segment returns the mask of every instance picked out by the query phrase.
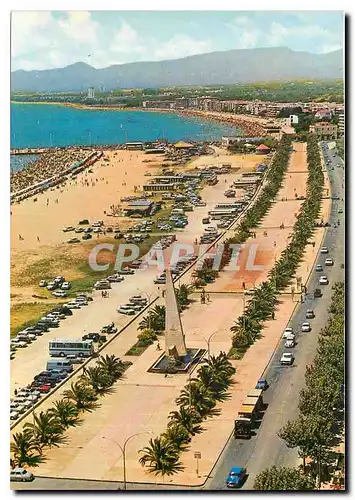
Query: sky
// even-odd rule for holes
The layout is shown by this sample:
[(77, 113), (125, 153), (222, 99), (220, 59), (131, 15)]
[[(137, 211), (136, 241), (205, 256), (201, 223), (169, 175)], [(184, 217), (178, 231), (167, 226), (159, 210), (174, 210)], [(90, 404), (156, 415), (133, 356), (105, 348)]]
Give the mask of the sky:
[(96, 68), (102, 68), (110, 65), (141, 61), (155, 61), (179, 58), (208, 52), (265, 47), (286, 46), (294, 50), (316, 53), (325, 53), (343, 48), (343, 12), (339, 11), (192, 11), (147, 11), (64, 11), (15, 11), (11, 17), (11, 69), (37, 70), (57, 68), (78, 62), (84, 62)]

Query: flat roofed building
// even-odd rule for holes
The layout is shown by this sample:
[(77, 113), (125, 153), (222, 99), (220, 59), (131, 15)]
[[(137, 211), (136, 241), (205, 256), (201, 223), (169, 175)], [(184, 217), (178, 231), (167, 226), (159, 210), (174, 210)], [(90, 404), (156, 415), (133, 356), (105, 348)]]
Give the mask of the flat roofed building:
[(143, 150), (143, 142), (127, 142), (125, 145), (127, 150)]
[(321, 122), (310, 125), (309, 130), (310, 133), (312, 133), (316, 134), (319, 139), (324, 140), (336, 139), (337, 137), (338, 129), (337, 125), (334, 125), (328, 122)]

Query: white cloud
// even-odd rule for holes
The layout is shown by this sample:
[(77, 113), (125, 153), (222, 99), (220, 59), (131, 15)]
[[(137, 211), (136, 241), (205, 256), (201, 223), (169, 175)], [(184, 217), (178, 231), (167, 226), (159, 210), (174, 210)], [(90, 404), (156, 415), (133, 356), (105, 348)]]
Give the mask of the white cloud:
[(13, 11), (11, 18), (11, 47), (12, 57), (19, 57), (31, 51), (41, 49), (48, 46), (48, 38), (42, 34), (48, 29), (49, 33), (51, 28), (55, 27), (55, 22), (50, 12), (32, 12)]
[[(252, 20), (245, 17), (237, 17), (230, 23), (226, 25), (234, 32), (236, 38), (235, 43), (235, 48), (248, 48), (278, 46), (287, 45), (296, 45), (301, 38), (309, 40), (314, 40), (314, 44), (317, 44), (318, 52), (326, 52), (328, 47), (334, 50), (343, 46), (342, 41), (342, 32), (334, 32), (322, 27), (317, 24), (306, 24), (294, 26), (285, 26), (278, 22), (273, 21), (269, 26), (262, 29), (257, 26)], [(321, 42), (323, 48), (319, 48)]]
[(59, 19), (58, 23), (58, 27), (63, 34), (70, 39), (74, 40), (78, 43), (88, 43), (92, 45), (98, 41), (98, 34), (99, 24), (93, 20), (89, 12), (81, 11), (71, 11), (66, 13), (65, 17)]
[(180, 58), (193, 55), (204, 53), (212, 50), (212, 44), (210, 40), (198, 40), (194, 39), (189, 36), (181, 34), (176, 34), (168, 41), (159, 45), (154, 51), (153, 55), (155, 60), (174, 59)]

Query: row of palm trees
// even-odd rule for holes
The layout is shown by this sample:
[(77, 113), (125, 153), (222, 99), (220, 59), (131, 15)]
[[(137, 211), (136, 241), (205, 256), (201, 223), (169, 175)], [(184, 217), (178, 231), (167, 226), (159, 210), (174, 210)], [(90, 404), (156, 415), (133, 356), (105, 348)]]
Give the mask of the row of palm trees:
[(186, 451), (191, 437), (203, 431), (202, 422), (208, 418), (219, 414), (220, 410), (216, 408), (216, 404), (229, 398), (228, 389), (233, 382), (232, 378), (235, 373), (235, 369), (231, 364), (226, 354), (221, 352), (218, 356), (212, 356), (199, 368), (196, 378), (190, 379), (188, 383), (182, 390), (176, 402), (180, 408), (169, 413), (167, 430), (160, 436), (150, 439), (149, 445), (140, 450), (141, 456), (139, 462), (151, 473), (156, 475), (167, 476), (175, 474), (184, 469), (179, 459), (181, 452)]
[(80, 417), (82, 413), (92, 411), (99, 406), (97, 402), (99, 396), (112, 392), (112, 385), (122, 377), (129, 364), (121, 361), (113, 355), (100, 356), (94, 367), (84, 368), (83, 373), (77, 382), (72, 382), (70, 389), (63, 391), (63, 398), (54, 402), (53, 408), (33, 414), (33, 421), (25, 423), (23, 432), (14, 433), (10, 448), (14, 464), (18, 466), (37, 466), (45, 460), (44, 452), (46, 448), (56, 447), (68, 441), (64, 434), (69, 427), (80, 425), (82, 421)]
[(291, 140), (289, 136), (284, 135), (281, 140), (272, 162), (271, 167), (268, 173), (268, 181), (257, 199), (253, 205), (247, 212), (243, 219), (238, 225), (233, 236), (225, 241), (228, 252), (224, 256), (222, 268), (229, 262), (232, 254), (232, 249), (228, 247), (228, 244), (243, 244), (252, 234), (252, 229), (256, 228), (270, 208), (278, 192), (282, 185), (283, 179), (288, 165), (291, 149)]
[(303, 204), (294, 226), (290, 241), (273, 268), (268, 274), (268, 281), (263, 282), (253, 294), (244, 313), (231, 328), (233, 335), (233, 346), (239, 348), (246, 348), (259, 338), (263, 327), (263, 322), (272, 318), (277, 299), (277, 294), (284, 289), (291, 281), (302, 258), (306, 246), (316, 226), (316, 221), (320, 213), (322, 189), (324, 181), (317, 139), (310, 135), (307, 144), (307, 151), (308, 173), (306, 199)]

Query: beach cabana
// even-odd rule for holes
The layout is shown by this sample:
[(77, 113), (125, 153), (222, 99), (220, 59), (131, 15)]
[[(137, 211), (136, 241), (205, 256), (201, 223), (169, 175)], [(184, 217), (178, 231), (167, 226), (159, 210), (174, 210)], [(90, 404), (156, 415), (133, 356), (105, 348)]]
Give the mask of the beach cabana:
[(259, 154), (269, 154), (270, 152), (270, 148), (263, 144), (260, 144), (256, 149), (256, 153)]

